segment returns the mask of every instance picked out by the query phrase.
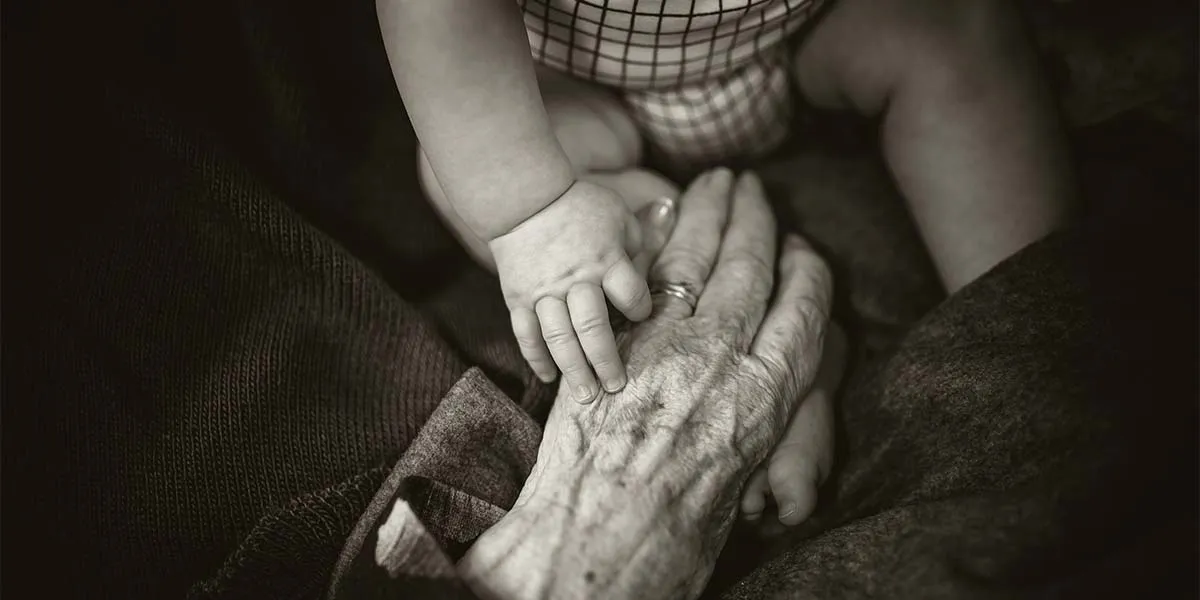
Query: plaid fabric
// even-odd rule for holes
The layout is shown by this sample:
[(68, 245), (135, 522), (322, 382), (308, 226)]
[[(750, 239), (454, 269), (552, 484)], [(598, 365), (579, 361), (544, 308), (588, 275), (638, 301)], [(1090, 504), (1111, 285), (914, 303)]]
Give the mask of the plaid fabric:
[(689, 165), (710, 163), (763, 154), (774, 148), (785, 138), (792, 115), (792, 92), (789, 84), (786, 39), (808, 20), (824, 1), (820, 0), (521, 0), (533, 58), (540, 63), (599, 84), (621, 88), (635, 120), (650, 143), (670, 163)]
[[(441, 548), (426, 559), (453, 561), (475, 530), (511, 504), (527, 473), (536, 429), (512, 404), (536, 413), (534, 382), (514, 345), (494, 281), (472, 266), (416, 189), (413, 139), (386, 60), (372, 3), (316, 4), (276, 1), (67, 3), (74, 20), (10, 3), (4, 12), (10, 122), (5, 191), (11, 191), (3, 345), (4, 582), (14, 597), (107, 598), (320, 598), (351, 534), (369, 535), (372, 515), (388, 518), (401, 497)], [(793, 158), (760, 166), (783, 226), (790, 216), (834, 262), (840, 291), (854, 301), (856, 320), (891, 336), (875, 359), (850, 371), (839, 413), (839, 462), (818, 518), (775, 544), (787, 552), (766, 563), (761, 540), (729, 544), (724, 555), (748, 566), (713, 577), (709, 592), (731, 598), (1151, 598), (1196, 597), (1196, 458), (1196, 221), (1195, 136), (1181, 141), (1131, 120), (1080, 137), (1091, 221), (1083, 243), (1033, 247), (909, 328), (926, 280), (908, 259), (920, 249), (880, 167), (846, 158)], [(410, 578), (400, 598), (447, 597), (462, 590), (454, 580)], [(1106, 335), (1096, 342), (1079, 330), (1090, 307)], [(1103, 362), (1072, 368), (1071, 348), (1100, 353)], [(342, 593), (369, 588), (347, 568)]]

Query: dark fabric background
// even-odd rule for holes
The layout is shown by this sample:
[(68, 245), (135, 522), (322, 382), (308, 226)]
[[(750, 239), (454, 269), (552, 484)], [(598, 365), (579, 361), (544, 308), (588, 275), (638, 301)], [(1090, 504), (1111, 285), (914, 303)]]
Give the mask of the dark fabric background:
[[(470, 365), (477, 365), (525, 409), (539, 414), (547, 394), (522, 367), (506, 328), (496, 283), (472, 266), (414, 190), (413, 139), (387, 69), (369, 1), (311, 7), (281, 2), (7, 3), (4, 8), (4, 242), (3, 365), (4, 583), (13, 593), (81, 597), (170, 597), (217, 592), (244, 539), (256, 540), (246, 556), (287, 555), (279, 598), (315, 595), (355, 518), (441, 397)], [(1195, 135), (1182, 135), (1143, 109), (1076, 132), (1093, 209), (1068, 247), (1086, 277), (1085, 302), (1110, 353), (1094, 365), (1098, 393), (1128, 417), (1117, 457), (1130, 465), (1092, 489), (1113, 490), (1094, 499), (1122, 527), (1147, 536), (1094, 534), (1116, 565), (1158, 565), (1186, 583), (1194, 549), (1196, 368)], [(877, 166), (850, 144), (833, 154), (802, 154), (765, 170), (786, 211), (830, 253), (838, 273), (842, 313), (870, 352), (886, 356), (911, 322), (939, 301), (928, 271)], [(281, 523), (308, 536), (305, 554), (269, 534)], [(863, 191), (860, 202), (820, 202), (848, 188)]]

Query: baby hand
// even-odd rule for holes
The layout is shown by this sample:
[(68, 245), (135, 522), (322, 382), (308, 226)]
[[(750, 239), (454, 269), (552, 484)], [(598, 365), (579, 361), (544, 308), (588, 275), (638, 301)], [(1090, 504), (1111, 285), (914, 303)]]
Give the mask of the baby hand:
[(631, 321), (645, 320), (652, 310), (647, 283), (634, 267), (630, 257), (638, 254), (642, 242), (640, 225), (621, 197), (606, 188), (579, 180), (567, 192), (532, 217), (490, 243), (520, 351), (540, 379), (552, 382), (558, 367), (579, 402), (589, 402), (597, 396), (597, 375), (605, 390), (613, 393), (625, 387), (626, 377), (608, 317), (606, 298)]

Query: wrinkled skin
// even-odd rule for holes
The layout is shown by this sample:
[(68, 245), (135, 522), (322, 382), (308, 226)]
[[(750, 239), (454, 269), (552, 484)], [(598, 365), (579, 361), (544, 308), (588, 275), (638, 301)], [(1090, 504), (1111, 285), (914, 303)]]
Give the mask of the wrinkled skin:
[[(490, 598), (612, 597), (691, 598), (701, 593), (736, 516), (742, 486), (781, 438), (819, 370), (832, 286), (827, 267), (805, 242), (794, 235), (784, 239), (777, 263), (775, 240), (758, 234), (775, 226), (756, 177), (744, 176), (734, 185), (727, 171), (702, 175), (682, 199), (679, 226), (687, 236), (673, 236), (650, 273), (670, 281), (706, 281), (695, 315), (678, 299), (658, 295), (653, 318), (620, 332), (620, 343), (631, 377), (625, 389), (586, 406), (572, 401), (564, 390), (549, 417), (537, 462), (513, 510), (482, 537), (458, 565), (477, 595)], [(679, 246), (715, 236), (720, 248)], [(685, 273), (690, 269), (702, 269), (712, 274)]]

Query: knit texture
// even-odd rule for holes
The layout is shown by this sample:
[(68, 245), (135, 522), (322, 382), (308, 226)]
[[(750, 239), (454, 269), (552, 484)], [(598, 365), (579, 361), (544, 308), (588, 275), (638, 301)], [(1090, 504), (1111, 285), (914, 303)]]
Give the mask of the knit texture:
[[(6, 4), (4, 13), (6, 242), (3, 359), (4, 582), (15, 596), (109, 598), (318, 598), (390, 475), (421, 467), (397, 493), (426, 499), (418, 516), (449, 560), (510, 501), (524, 476), (535, 425), (488, 430), (491, 415), (536, 424), (550, 393), (524, 366), (510, 334), (497, 283), (471, 263), (416, 191), (414, 145), (368, 2), (332, 6), (270, 1), (189, 3), (144, 0), (130, 3)], [(805, 230), (836, 266), (840, 313), (866, 350), (852, 369), (839, 421), (842, 465), (811, 524), (764, 544), (736, 533), (709, 590), (737, 597), (1102, 597), (1166, 597), (1169, 583), (1195, 588), (1195, 291), (1195, 142), (1146, 134), (1137, 125), (1086, 131), (1085, 181), (1095, 204), (1079, 231), (1032, 248), (945, 304), (881, 167), (869, 161), (800, 155), (763, 169), (787, 225)], [(443, 506), (491, 506), (466, 522)], [(822, 194), (855, 194), (854, 202), (819, 202)], [(424, 430), (444, 402), (451, 418)]]

